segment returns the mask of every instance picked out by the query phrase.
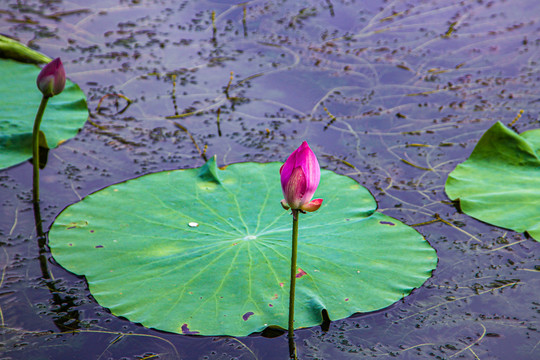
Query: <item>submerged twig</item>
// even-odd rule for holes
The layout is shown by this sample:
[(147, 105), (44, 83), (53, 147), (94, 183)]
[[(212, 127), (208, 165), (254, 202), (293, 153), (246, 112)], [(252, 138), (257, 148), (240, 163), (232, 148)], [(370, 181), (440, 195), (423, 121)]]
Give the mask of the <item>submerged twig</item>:
[(330, 112), (327, 108), (323, 106), (324, 111), (327, 113), (331, 120), (324, 126), (323, 130), (326, 131), (329, 127), (330, 126), (337, 120), (335, 116), (331, 113)]
[(483, 328), (483, 332), (478, 339), (466, 347), (455, 353), (450, 356), (449, 358), (451, 358), (457, 355), (466, 350), (471, 350), (473, 354), (476, 358), (478, 358), (474, 352), (472, 351), (471, 347), (476, 344), (480, 342), (484, 337), (486, 335), (487, 331), (486, 327), (481, 323), (480, 322), (480, 326)]
[(331, 1), (330, 0), (326, 0), (326, 4), (327, 3), (331, 18), (332, 17), (336, 16), (335, 15), (334, 7)]
[(451, 35), (455, 30), (455, 28), (458, 23), (459, 22), (455, 21), (450, 24), (448, 29), (444, 35), (441, 36), (444, 38), (449, 38)]
[(409, 143), (411, 144), (406, 144), (406, 147), (430, 147), (432, 146), (427, 144), (413, 143)]
[(246, 5), (244, 5), (243, 8), (243, 17), (242, 21), (243, 27), (244, 37), (247, 37), (248, 35), (247, 27), (246, 16)]
[(256, 360), (258, 360), (258, 358), (254, 352), (244, 343), (238, 339), (234, 337), (227, 337), (227, 338), (237, 342), (243, 346), (249, 353), (251, 353), (255, 359)]
[(63, 17), (73, 15), (77, 15), (91, 13), (91, 9), (75, 9), (77, 10), (63, 11), (62, 11), (47, 15), (43, 15), (43, 17), (59, 21)]
[(234, 73), (232, 70), (230, 73), (230, 78), (228, 83), (224, 91), (226, 98), (230, 100), (229, 90), (231, 86), (233, 79)]
[(343, 159), (341, 159), (332, 155), (324, 154), (320, 156), (322, 156), (328, 158), (328, 159), (337, 161), (347, 166), (356, 170), (358, 170), (354, 165), (347, 161)]
[(80, 334), (89, 333), (104, 334), (117, 335), (117, 337), (113, 340), (113, 344), (117, 340), (119, 336), (126, 337), (143, 337), (157, 339), (163, 341), (169, 345), (172, 349), (177, 358), (180, 359), (180, 355), (177, 350), (173, 343), (165, 338), (159, 336), (148, 334), (127, 333), (110, 331), (102, 330), (81, 330), (77, 329), (69, 331), (64, 331), (55, 334)]
[(216, 15), (215, 11), (213, 10), (212, 9), (211, 18), (212, 26), (212, 30), (213, 36), (212, 34), (212, 39), (211, 39), (214, 44), (217, 42), (216, 33), (217, 35), (217, 30), (215, 21)]
[(217, 128), (218, 136), (221, 137), (222, 135), (220, 125), (220, 118), (221, 108), (218, 108), (217, 110), (217, 114), (216, 118)]
[(432, 224), (438, 222), (442, 221), (441, 220), (440, 218), (438, 218), (424, 222), (410, 225), (412, 227), (424, 226), (427, 225)]
[(441, 222), (463, 233), (467, 235), (478, 242), (480, 243), (482, 242), (478, 238), (471, 234), (465, 231), (448, 221), (444, 219), (437, 213), (433, 214), (434, 219), (424, 222), (416, 224), (410, 225), (410, 226), (414, 227), (427, 225), (438, 222)]
[(141, 146), (145, 146), (143, 144), (124, 139), (124, 138), (112, 132), (108, 131), (108, 128), (104, 126), (100, 125), (89, 119), (88, 118), (88, 123), (95, 127), (99, 129), (99, 131), (95, 131), (95, 133), (103, 135), (108, 136), (121, 143), (125, 145), (129, 145), (137, 147)]
[(203, 159), (206, 163), (208, 160), (206, 154), (207, 145), (205, 145), (204, 150), (205, 151), (202, 151), (193, 137), (186, 127), (185, 127), (177, 122), (174, 122), (174, 125), (183, 131), (188, 135), (199, 153), (199, 154)]
[(178, 110), (176, 94), (176, 74), (172, 74), (171, 77), (173, 85), (172, 93), (172, 97), (173, 105), (176, 117), (178, 114)]
[[(111, 97), (121, 98), (125, 100), (127, 102), (125, 106), (114, 114), (114, 115), (121, 114), (126, 111), (129, 106), (131, 105), (132, 101), (132, 100), (125, 96), (125, 95), (117, 93), (113, 93), (111, 94), (107, 94), (105, 95), (100, 99), (96, 108), (96, 112), (100, 114), (100, 108), (102, 103), (106, 98)], [(116, 106), (118, 106), (118, 103), (116, 103)]]
[[(2, 288), (4, 281), (7, 268), (8, 260), (9, 260), (9, 256), (5, 248), (3, 248), (4, 254), (6, 255), (6, 259), (4, 267), (3, 267), (1, 276), (0, 281), (0, 288)], [(5, 327), (5, 321), (3, 313), (1, 307), (0, 308), (0, 327)]]
[(512, 243), (506, 244), (502, 246), (492, 249), (489, 250), (489, 252), (496, 251), (512, 246), (523, 242), (528, 241), (525, 239), (523, 239)]
[(422, 170), (429, 171), (433, 171), (433, 169), (425, 167), (424, 167), (414, 164), (411, 162), (405, 159), (403, 159), (401, 158), (400, 160), (405, 163), (409, 165), (419, 169)]
[(524, 112), (523, 108), (522, 110), (521, 108), (518, 113), (514, 119), (512, 119), (514, 120), (507, 125), (510, 127), (512, 127), (521, 117)]
[(458, 298), (454, 298), (432, 306), (422, 310), (414, 314), (401, 318), (396, 321), (403, 321), (418, 315), (434, 309), (448, 304), (454, 302), (467, 299), (476, 296), (482, 295), (486, 293), (505, 288), (509, 286), (514, 286), (518, 284), (521, 280), (516, 280), (511, 282), (503, 284), (499, 286), (478, 292), (470, 295), (464, 296)]

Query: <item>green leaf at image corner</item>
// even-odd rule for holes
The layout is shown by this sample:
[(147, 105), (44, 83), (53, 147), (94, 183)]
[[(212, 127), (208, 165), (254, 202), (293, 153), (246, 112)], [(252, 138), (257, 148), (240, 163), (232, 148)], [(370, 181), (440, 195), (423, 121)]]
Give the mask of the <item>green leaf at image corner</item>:
[[(40, 71), (39, 67), (10, 60), (0, 59), (0, 71), (2, 75), (0, 82), (0, 131), (0, 169), (6, 168), (25, 161), (32, 157), (32, 150), (31, 141), (34, 121), (42, 96), (36, 85), (36, 79)], [(64, 91), (60, 94), (51, 98), (48, 103), (40, 128), (44, 134), (49, 148), (55, 148), (61, 143), (75, 136), (88, 118), (88, 112), (85, 95), (76, 84), (67, 79)]]
[(482, 221), (501, 227), (510, 229), (520, 232), (528, 232), (535, 240), (540, 240), (540, 129), (530, 130), (520, 135), (509, 129), (498, 121), (482, 136), (468, 160), (460, 164), (449, 174), (445, 187), (446, 192), (450, 199), (459, 200), (460, 206), (463, 212)]
[[(212, 158), (203, 168), (155, 173), (105, 188), (66, 208), (50, 228), (49, 245), (56, 261), (71, 272), (85, 276), (95, 300), (114, 314), (156, 329), (186, 334), (245, 336), (271, 326), (287, 329), (292, 219), (290, 213), (281, 208), (280, 163), (241, 163), (228, 166), (220, 171)], [(341, 319), (358, 312), (369, 312), (387, 307), (423, 284), (437, 264), (436, 252), (415, 229), (376, 211), (376, 203), (369, 191), (350, 178), (323, 169), (317, 195), (325, 200), (318, 212), (300, 215), (295, 321), (295, 328), (314, 326), (322, 322), (321, 309), (326, 309), (331, 320)]]
[(38, 64), (51, 62), (49, 61), (53, 60), (43, 54), (31, 49), (25, 45), (17, 41), (5, 36), (0, 35), (0, 58), (11, 59), (27, 63), (33, 63)]

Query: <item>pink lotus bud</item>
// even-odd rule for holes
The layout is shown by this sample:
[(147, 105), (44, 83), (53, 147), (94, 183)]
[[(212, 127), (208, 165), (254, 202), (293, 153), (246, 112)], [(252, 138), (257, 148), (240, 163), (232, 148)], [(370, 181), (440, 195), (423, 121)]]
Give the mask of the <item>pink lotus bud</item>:
[(322, 199), (311, 200), (316, 190), (320, 180), (320, 167), (315, 155), (305, 140), (299, 148), (293, 152), (282, 166), (280, 170), (282, 190), (285, 198), (281, 203), (285, 209), (302, 210), (311, 212), (318, 210), (322, 203)]
[(37, 78), (37, 86), (42, 93), (44, 97), (51, 97), (57, 95), (63, 91), (65, 85), (66, 79), (65, 71), (62, 63), (60, 58), (56, 58), (46, 65), (41, 71)]

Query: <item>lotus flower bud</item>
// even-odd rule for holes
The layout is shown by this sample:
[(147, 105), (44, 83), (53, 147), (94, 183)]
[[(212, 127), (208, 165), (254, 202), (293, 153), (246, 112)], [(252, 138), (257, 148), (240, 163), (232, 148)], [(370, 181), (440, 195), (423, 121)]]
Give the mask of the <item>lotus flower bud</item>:
[(42, 93), (44, 97), (51, 97), (57, 95), (63, 91), (65, 85), (66, 79), (65, 71), (62, 63), (60, 58), (56, 58), (49, 63), (42, 69), (37, 78), (37, 86)]
[(280, 202), (285, 209), (302, 210), (311, 212), (318, 210), (322, 203), (323, 199), (317, 199), (311, 200), (316, 190), (320, 180), (320, 167), (317, 158), (305, 140), (299, 148), (292, 153), (280, 169), (282, 190), (285, 199)]

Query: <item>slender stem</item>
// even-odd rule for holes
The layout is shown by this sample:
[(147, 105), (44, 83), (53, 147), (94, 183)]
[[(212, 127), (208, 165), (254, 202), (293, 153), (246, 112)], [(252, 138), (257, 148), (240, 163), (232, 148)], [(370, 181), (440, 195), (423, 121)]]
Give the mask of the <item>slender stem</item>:
[(297, 359), (295, 346), (294, 341), (294, 311), (295, 289), (296, 271), (297, 253), (298, 231), (298, 223), (299, 211), (292, 209), (293, 218), (292, 241), (291, 268), (290, 277), (290, 287), (289, 310), (288, 328), (289, 348), (289, 354), (291, 359)]
[(33, 205), (34, 211), (34, 215), (37, 237), (38, 244), (39, 250), (39, 257), (43, 280), (49, 281), (53, 278), (48, 268), (48, 261), (46, 256), (47, 252), (46, 243), (46, 239), (44, 235), (40, 210), (40, 206), (39, 202), (34, 202)]
[(49, 97), (43, 96), (34, 123), (32, 143), (33, 149), (33, 199), (34, 203), (39, 202), (39, 129), (43, 114), (47, 104)]

